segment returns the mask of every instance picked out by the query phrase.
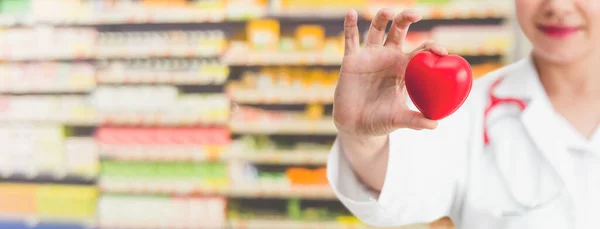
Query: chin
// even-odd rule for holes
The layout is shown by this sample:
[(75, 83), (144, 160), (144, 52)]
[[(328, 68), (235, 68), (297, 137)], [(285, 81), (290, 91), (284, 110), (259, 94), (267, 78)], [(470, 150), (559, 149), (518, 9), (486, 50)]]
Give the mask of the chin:
[(558, 65), (566, 65), (574, 63), (583, 59), (591, 53), (589, 49), (571, 49), (557, 48), (559, 49), (553, 48), (548, 49), (538, 48), (534, 48), (533, 53), (536, 58), (544, 59), (542, 60)]
[(525, 31), (527, 36), (533, 45), (533, 52), (536, 57), (537, 58), (554, 64), (561, 65), (571, 64), (586, 58), (592, 53), (594, 48), (590, 46), (589, 40), (585, 38), (582, 32), (579, 32), (568, 36), (560, 37), (552, 37), (532, 28)]

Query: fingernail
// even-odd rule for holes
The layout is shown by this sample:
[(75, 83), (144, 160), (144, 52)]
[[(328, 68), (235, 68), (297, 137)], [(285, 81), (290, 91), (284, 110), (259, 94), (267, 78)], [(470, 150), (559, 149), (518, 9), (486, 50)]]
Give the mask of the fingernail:
[(355, 14), (356, 16), (357, 12), (353, 9), (352, 8), (348, 10), (347, 15), (347, 16), (354, 17)]
[(393, 10), (389, 8), (385, 8), (383, 9), (382, 10), (382, 14), (384, 15), (388, 18), (389, 18), (393, 17), (394, 13), (393, 15)]
[(435, 48), (437, 52), (441, 55), (447, 55), (448, 53), (448, 52), (445, 48), (439, 47), (437, 47)]
[(409, 9), (405, 12), (407, 12), (407, 15), (415, 17), (421, 18), (421, 16), (417, 11), (410, 9)]

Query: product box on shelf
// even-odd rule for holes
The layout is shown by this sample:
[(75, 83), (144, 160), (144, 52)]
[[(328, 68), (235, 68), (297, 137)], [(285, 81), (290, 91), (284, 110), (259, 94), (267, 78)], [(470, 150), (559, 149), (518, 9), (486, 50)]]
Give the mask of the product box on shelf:
[(100, 198), (98, 205), (98, 219), (100, 227), (105, 228), (194, 228), (227, 228), (227, 220), (225, 212), (227, 202), (224, 198), (178, 197), (138, 196), (127, 196), (105, 195)]
[(85, 137), (69, 137), (65, 139), (65, 147), (64, 167), (67, 171), (67, 173), (76, 176), (87, 177), (91, 177), (96, 176), (99, 172), (99, 149), (96, 143), (93, 138)]
[(267, 137), (263, 136), (244, 135), (237, 139), (233, 140), (225, 157), (233, 161), (242, 161), (250, 163), (272, 165), (324, 165), (327, 161), (332, 142), (326, 143), (283, 143), (271, 140)]
[(0, 183), (0, 221), (10, 220), (41, 223), (64, 222), (69, 222), (74, 224), (87, 225), (94, 224), (96, 213), (96, 201), (98, 193), (96, 188), (91, 186), (56, 185), (40, 184), (18, 184)]
[(244, 134), (322, 134), (320, 135), (335, 134), (337, 131), (334, 125), (331, 117), (325, 117), (315, 120), (308, 117), (305, 113), (286, 111), (267, 111), (255, 108), (244, 106), (240, 106), (235, 115), (232, 116), (232, 120), (230, 126), (233, 133)]
[(89, 63), (70, 63), (48, 62), (41, 62), (39, 63), (6, 63), (0, 64), (0, 92), (15, 93), (48, 92), (86, 92), (92, 90), (95, 86), (95, 67)]
[(226, 6), (227, 20), (231, 20), (235, 21), (242, 20), (248, 20), (260, 18), (266, 16), (270, 15), (270, 10), (274, 4), (271, 3), (274, 1), (266, 0), (228, 0)]
[[(41, 0), (32, 0), (32, 16), (34, 21), (39, 23), (89, 25), (110, 24), (119, 24), (128, 23), (132, 24), (155, 23), (174, 23), (197, 22), (217, 22), (225, 20), (225, 2), (221, 0), (199, 1), (185, 1), (185, 4), (177, 4), (184, 1), (163, 1), (158, 4), (152, 3), (148, 4), (148, 1), (126, 0), (115, 1), (93, 0), (78, 1), (64, 0), (55, 0), (51, 1)], [(59, 10), (64, 14), (53, 14), (48, 12), (55, 12)]]
[(226, 165), (222, 163), (210, 162), (136, 162), (114, 161), (104, 161), (102, 164), (102, 171), (99, 180), (99, 186), (103, 192), (110, 193), (116, 193), (133, 194), (138, 193), (145, 194), (180, 194), (187, 195), (191, 194), (210, 195), (224, 195), (223, 191), (230, 190), (230, 184)]
[(41, 176), (49, 176), (59, 180), (67, 176), (72, 176), (84, 178), (94, 177), (98, 173), (97, 150), (94, 142), (89, 139), (67, 137), (63, 127), (59, 125), (21, 125), (17, 124), (9, 125), (5, 125), (0, 126), (0, 141), (4, 142), (5, 147), (0, 151), (0, 173), (3, 177), (20, 176), (24, 176), (31, 179)]
[(481, 18), (503, 18), (508, 16), (511, 11), (511, 6), (510, 1), (482, 0), (367, 0), (367, 9), (365, 13), (366, 18), (372, 19), (376, 14), (379, 9), (389, 7), (398, 12), (408, 8), (416, 10), (427, 19), (458, 19)]
[(94, 52), (94, 46), (97, 35), (97, 30), (88, 28), (64, 28), (42, 27), (33, 28), (11, 28), (3, 31), (0, 35), (0, 59), (5, 60), (33, 60), (56, 59), (79, 59), (92, 57)]
[(200, 31), (185, 31), (174, 30), (170, 31), (142, 32), (103, 32), (99, 33), (96, 45), (96, 51), (95, 55), (100, 58), (103, 57), (121, 57), (134, 58), (163, 57), (210, 57), (219, 55), (225, 48), (226, 42), (224, 33), (220, 30)]
[(36, 209), (36, 189), (37, 185), (33, 184), (16, 184), (0, 183), (0, 215), (18, 215), (22, 216), (35, 215), (37, 210)]
[(37, 214), (50, 218), (54, 217), (59, 218), (91, 218), (95, 216), (96, 212), (96, 201), (98, 194), (98, 192), (96, 188), (92, 186), (74, 186), (52, 185), (40, 185), (37, 189)]
[(320, 1), (296, 0), (276, 0), (278, 1), (271, 1), (279, 3), (273, 8), (273, 14), (285, 16), (308, 17), (328, 18), (333, 17), (342, 17), (348, 8), (363, 9), (366, 5), (366, 0), (331, 0), (324, 4)]
[(0, 96), (0, 121), (7, 122), (27, 122), (66, 123), (90, 125), (95, 123), (97, 117), (93, 105), (85, 96), (75, 95), (10, 95), (5, 96)]
[(264, 68), (259, 72), (244, 72), (240, 80), (236, 81), (230, 81), (225, 91), (233, 101), (239, 104), (286, 104), (323, 103), (328, 104), (333, 102), (333, 94), (339, 73), (339, 70), (327, 70), (316, 68), (281, 67), (279, 68)]
[(117, 160), (132, 161), (138, 160), (147, 161), (215, 161), (221, 159), (221, 157), (228, 148), (231, 136), (230, 132), (225, 128), (135, 128), (113, 127), (100, 127), (96, 133), (96, 139), (101, 157)]
[[(100, 118), (100, 123), (134, 125), (138, 124), (145, 125), (165, 125), (170, 126), (193, 125), (225, 125), (229, 118), (230, 102), (226, 95), (218, 93), (214, 94), (179, 94), (177, 87), (164, 85), (162, 86), (104, 86), (98, 87), (91, 96), (91, 100)], [(140, 98), (143, 98), (152, 103), (140, 103)]]
[(431, 39), (434, 40), (441, 45), (448, 48), (450, 53), (455, 53), (474, 56), (481, 55), (504, 55), (508, 53), (512, 43), (512, 29), (504, 25), (482, 26), (481, 25), (475, 26), (464, 25), (462, 26), (443, 26), (435, 27), (431, 32)]
[(278, 50), (278, 46), (280, 35), (280, 25), (278, 20), (272, 19), (266, 19), (262, 20), (256, 20), (250, 21), (247, 25), (247, 34), (248, 40), (251, 45), (252, 49), (259, 51), (274, 51)]
[(133, 84), (148, 83), (186, 85), (219, 85), (224, 84), (229, 75), (229, 67), (216, 60), (196, 59), (162, 59), (124, 60), (112, 60), (99, 64), (97, 79), (99, 83), (122, 84)]

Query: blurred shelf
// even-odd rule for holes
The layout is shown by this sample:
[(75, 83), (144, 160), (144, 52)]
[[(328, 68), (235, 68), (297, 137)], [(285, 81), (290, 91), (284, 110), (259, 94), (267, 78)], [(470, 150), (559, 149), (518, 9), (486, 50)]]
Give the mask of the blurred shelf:
[(335, 126), (332, 117), (320, 120), (267, 120), (258, 122), (239, 120), (235, 120), (231, 122), (230, 127), (232, 132), (238, 134), (329, 134), (333, 135), (337, 134), (337, 129)]
[(54, 175), (36, 175), (12, 174), (7, 173), (3, 172), (3, 173), (0, 177), (0, 183), (8, 183), (6, 182), (15, 183), (24, 183), (47, 184), (56, 184), (79, 185), (95, 185), (96, 181), (96, 178), (92, 176), (80, 176), (68, 175), (62, 176), (58, 174)]
[(403, 9), (410, 8), (420, 13), (424, 19), (474, 19), (497, 18), (506, 18), (510, 16), (512, 12), (511, 4), (504, 1), (498, 1), (483, 0), (479, 1), (457, 1), (446, 4), (442, 3), (420, 4), (413, 5), (393, 4), (389, 1), (381, 1), (381, 4), (374, 3), (367, 6), (365, 12), (363, 13), (364, 17), (370, 20), (375, 16), (379, 9), (386, 7), (391, 7), (396, 12), (401, 12)]
[(309, 186), (305, 187), (297, 186), (299, 187), (277, 188), (264, 188), (260, 189), (253, 187), (240, 188), (235, 187), (228, 191), (228, 196), (242, 198), (246, 197), (263, 198), (292, 198), (315, 199), (336, 199), (335, 195), (329, 186), (319, 187), (311, 187)]
[(152, 87), (163, 86), (171, 86), (176, 87), (180, 94), (222, 94), (223, 96), (227, 96), (223, 93), (226, 87), (225, 83), (220, 84), (216, 84), (203, 82), (199, 83), (183, 82), (177, 82), (157, 81), (153, 82), (145, 81), (147, 82), (133, 81), (106, 81), (102, 82), (98, 82), (98, 86), (101, 87), (107, 86), (110, 87), (120, 87), (125, 86), (129, 87), (148, 86)]
[(332, 115), (333, 107), (333, 102), (329, 103), (236, 103), (237, 105), (245, 107), (249, 107), (263, 110), (267, 111), (271, 111), (278, 112), (276, 111), (297, 112), (306, 112), (306, 109), (313, 105), (323, 106), (324, 110), (324, 115)]
[(90, 58), (101, 59), (129, 59), (152, 58), (198, 58), (217, 57), (221, 55), (223, 51), (221, 48), (217, 49), (210, 47), (203, 49), (199, 49), (195, 46), (188, 47), (183, 47), (176, 49), (171, 49), (152, 51), (147, 50), (142, 52), (138, 51), (134, 52), (127, 51), (127, 47), (123, 47), (120, 51), (116, 52), (104, 52), (98, 49), (97, 53), (91, 55)]
[[(40, 24), (60, 25), (64, 26), (73, 25), (90, 25), (149, 24), (173, 24), (239, 22), (262, 18), (289, 19), (315, 18), (322, 20), (340, 19), (346, 14), (345, 9), (324, 6), (320, 8), (311, 7), (307, 8), (292, 6), (276, 11), (269, 11), (264, 7), (251, 4), (219, 6), (203, 9), (199, 7), (174, 7), (152, 8), (136, 7), (100, 12), (94, 12), (89, 8), (81, 8), (75, 13), (64, 15), (36, 15), (32, 13), (25, 15), (3, 15), (0, 19), (0, 25), (7, 26), (30, 26)], [(455, 19), (504, 18), (510, 15), (510, 5), (488, 1), (476, 2), (468, 1), (461, 4), (419, 4), (413, 5), (384, 3), (380, 4), (374, 3), (353, 7), (359, 9), (366, 9), (359, 12), (360, 16), (369, 21), (380, 8), (393, 6), (398, 13), (402, 8), (412, 8), (421, 13), (425, 19)]]
[(470, 58), (485, 57), (496, 57), (505, 55), (507, 52), (505, 47), (498, 47), (488, 46), (490, 47), (473, 45), (468, 46), (461, 46), (447, 47), (447, 49), (450, 54), (454, 54), (464, 56), (469, 56)]
[(261, 164), (286, 165), (325, 165), (328, 159), (328, 150), (269, 150), (253, 152), (233, 152), (225, 153), (226, 146), (214, 146), (207, 149), (201, 146), (122, 146), (100, 145), (99, 154), (103, 160), (124, 161), (166, 162), (193, 162), (216, 161), (231, 161), (235, 160), (240, 161)]
[(66, 61), (70, 60), (77, 61), (88, 61), (100, 59), (136, 59), (159, 58), (217, 58), (223, 54), (223, 50), (219, 49), (209, 50), (195, 51), (183, 48), (180, 50), (165, 50), (141, 52), (132, 52), (127, 50), (127, 47), (123, 47), (119, 52), (111, 52), (111, 53), (96, 51), (90, 51), (77, 53), (68, 51), (60, 53), (44, 52), (35, 53), (27, 52), (22, 52), (19, 56), (11, 54), (14, 53), (19, 53), (17, 49), (12, 51), (14, 52), (0, 53), (0, 61)]
[(0, 86), (0, 93), (7, 94), (50, 94), (65, 93), (63, 94), (86, 93), (91, 92), (96, 85), (76, 86), (58, 85), (54, 85), (50, 82), (49, 84), (41, 85), (17, 85), (19, 86), (11, 85), (4, 85)]
[(70, 9), (77, 11), (69, 14), (35, 15), (33, 12), (25, 15), (3, 15), (0, 19), (0, 25), (7, 26), (30, 26), (42, 24), (67, 26), (72, 25), (86, 25), (90, 26), (97, 25), (139, 24), (159, 24), (182, 23), (208, 23), (223, 22), (227, 19), (225, 10), (208, 10), (194, 7), (186, 8), (156, 8), (152, 10), (137, 7), (100, 12), (91, 12), (92, 8)]
[[(355, 8), (358, 12), (360, 20), (372, 20), (376, 13), (382, 8), (391, 8), (398, 13), (407, 8), (414, 9), (422, 15), (424, 20), (472, 19), (470, 20), (497, 18), (506, 18), (510, 16), (512, 12), (511, 5), (501, 1), (471, 1), (447, 4), (441, 3), (433, 3), (429, 4), (425, 3), (408, 5), (394, 1), (385, 1), (373, 2), (363, 6), (349, 7), (347, 8)], [(293, 20), (342, 20), (347, 12), (346, 8), (342, 9), (334, 7), (329, 7), (324, 5), (323, 7), (315, 8), (290, 7), (287, 9), (282, 9), (277, 12), (269, 12), (263, 17), (284, 20), (288, 19)]]
[(230, 141), (230, 132), (224, 125), (223, 127), (217, 127), (165, 128), (161, 127), (157, 128), (139, 128), (117, 127), (102, 127), (97, 130), (95, 134), (95, 138), (102, 155), (111, 156), (122, 154), (128, 156), (134, 156), (147, 151), (161, 155), (169, 154), (171, 152), (185, 155), (196, 154), (203, 155), (208, 152), (216, 154), (225, 150)]
[(121, 12), (113, 12), (91, 13), (74, 16), (70, 18), (59, 18), (44, 20), (38, 20), (38, 23), (45, 23), (59, 25), (104, 25), (127, 24), (160, 24), (183, 23), (214, 23), (226, 21), (226, 16), (224, 11), (218, 12), (199, 9), (174, 9), (164, 8), (162, 9), (153, 11), (125, 10)]
[(367, 229), (368, 227), (362, 224), (356, 223), (344, 223), (333, 221), (315, 221), (315, 222), (300, 220), (229, 220), (229, 224), (231, 228), (242, 229), (256, 229), (275, 228), (298, 229), (313, 229), (317, 228), (322, 229)]
[(96, 222), (95, 217), (67, 217), (45, 216), (40, 216), (36, 214), (32, 215), (14, 214), (10, 214), (0, 213), (0, 228), (13, 229), (17, 229), (26, 228), (30, 229), (43, 228), (50, 228), (79, 229), (88, 229), (95, 228)]
[(221, 94), (226, 97), (226, 95), (224, 92), (226, 86), (224, 82), (223, 84), (212, 84), (190, 85), (176, 85), (180, 93), (185, 94), (210, 94), (208, 93), (217, 94)]
[[(195, 79), (175, 79), (171, 77), (155, 78), (121, 78), (113, 79), (106, 77), (98, 78), (97, 81), (98, 84), (128, 85), (134, 85), (138, 84), (147, 85), (164, 85), (187, 86), (203, 86), (207, 87), (214, 86), (218, 86), (222, 87), (226, 80), (222, 80), (214, 82), (208, 82), (201, 78), (213, 78), (211, 77), (204, 77), (200, 76)], [(221, 78), (225, 79), (228, 77), (223, 77)]]
[(474, 56), (462, 55), (462, 57), (466, 59), (472, 66), (474, 68), (481, 67), (485, 65), (489, 65), (490, 63), (494, 63), (503, 66), (506, 61), (506, 56), (501, 54), (493, 54), (491, 55), (478, 55)]
[(240, 104), (305, 104), (309, 103), (328, 104), (333, 104), (334, 89), (330, 88), (312, 88), (301, 88), (303, 89), (289, 88), (263, 89), (238, 89), (238, 88), (228, 91), (228, 94), (233, 102)]
[(136, 161), (159, 162), (188, 162), (193, 161), (197, 162), (210, 161), (226, 160), (223, 153), (226, 149), (227, 145), (220, 146), (216, 145), (211, 146), (201, 145), (122, 145), (100, 144), (99, 147), (99, 154), (104, 160), (125, 161)]
[[(272, 19), (276, 19), (282, 21), (290, 20), (293, 21), (314, 21), (337, 20), (344, 20), (347, 11), (338, 9), (316, 8), (318, 9), (301, 10), (297, 9), (293, 10), (280, 10), (280, 12), (270, 12), (262, 17), (265, 18)], [(359, 19), (366, 20), (363, 13), (359, 13)]]
[[(316, 52), (292, 52), (288, 53), (282, 52), (259, 52), (237, 51), (233, 47), (229, 52), (225, 53), (222, 59), (224, 63), (235, 66), (273, 66), (282, 65), (305, 66), (317, 65), (318, 66), (336, 66), (340, 65), (343, 58), (343, 54), (336, 54), (337, 52), (326, 51)], [(457, 46), (455, 47), (447, 47), (448, 53), (464, 56), (468, 56), (472, 59), (483, 57), (493, 56), (494, 57), (506, 55), (506, 49), (498, 47)]]
[[(373, 227), (357, 222), (319, 221), (294, 220), (260, 219), (250, 220), (234, 219), (227, 221), (231, 228), (240, 229), (269, 229), (273, 228), (300, 229), (353, 229), (384, 229), (380, 227)], [(399, 227), (385, 227), (385, 229), (425, 229), (432, 228), (426, 224), (416, 224), (412, 225)]]
[(228, 126), (228, 121), (226, 116), (221, 120), (203, 120), (199, 117), (180, 118), (172, 117), (167, 114), (163, 115), (157, 114), (120, 114), (118, 115), (99, 115), (101, 116), (96, 123), (99, 125), (118, 126), (157, 126), (172, 127), (195, 126)]
[(324, 165), (327, 163), (329, 152), (326, 150), (322, 151), (308, 150), (305, 151), (301, 150), (275, 150), (271, 151), (245, 153), (241, 152), (237, 153), (232, 153), (224, 157), (231, 159), (232, 160), (238, 160), (260, 164), (289, 165)]
[(77, 119), (73, 118), (69, 119), (59, 119), (37, 118), (18, 117), (20, 118), (13, 117), (9, 118), (3, 116), (0, 120), (0, 124), (13, 123), (18, 123), (41, 124), (45, 125), (52, 124), (68, 126), (91, 127), (99, 125), (99, 122), (93, 119), (89, 118), (83, 118)]
[(203, 196), (225, 196), (237, 198), (256, 198), (260, 199), (279, 198), (327, 199), (337, 199), (329, 186), (317, 186), (313, 187), (309, 186), (277, 187), (275, 186), (267, 188), (261, 187), (257, 185), (248, 185), (241, 187), (228, 187), (218, 188), (202, 187), (193, 182), (177, 181), (161, 181), (141, 180), (137, 181), (132, 179), (104, 178), (99, 179), (99, 188), (105, 193), (143, 195), (187, 195), (192, 196), (196, 195)]
[(78, 118), (64, 118), (49, 119), (40, 117), (39, 119), (31, 118), (18, 118), (14, 117), (8, 118), (0, 118), (0, 123), (8, 122), (15, 123), (13, 122), (22, 123), (51, 123), (72, 126), (97, 126), (101, 125), (112, 126), (124, 126), (147, 127), (182, 127), (205, 126), (226, 126), (229, 124), (226, 120), (222, 121), (204, 121), (196, 119), (169, 119), (154, 115), (146, 115), (142, 114), (140, 115), (136, 115), (126, 116), (122, 115), (116, 116), (107, 115), (99, 118), (98, 117)]
[(343, 55), (325, 51), (317, 52), (292, 52), (288, 53), (278, 52), (256, 52), (236, 51), (234, 47), (233, 49), (223, 55), (222, 61), (227, 64), (232, 65), (252, 66), (257, 65), (326, 65), (340, 65)]

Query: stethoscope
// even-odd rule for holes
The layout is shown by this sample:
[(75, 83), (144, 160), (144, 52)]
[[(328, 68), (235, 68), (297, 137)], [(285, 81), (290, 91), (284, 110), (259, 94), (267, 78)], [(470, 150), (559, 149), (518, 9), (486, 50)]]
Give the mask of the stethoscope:
[[(503, 78), (501, 77), (492, 84), (488, 90), (489, 103), (484, 112), (484, 122), (488, 120), (489, 114), (494, 108), (500, 105), (507, 104), (515, 104), (519, 108), (521, 112), (525, 110), (527, 106), (526, 102), (521, 99), (515, 98), (500, 98), (495, 96), (494, 92), (498, 85), (502, 82)], [(487, 130), (487, 125), (484, 125), (484, 143), (486, 146), (489, 145), (489, 141), (490, 141)]]
[[(488, 98), (489, 100), (485, 110), (484, 111), (484, 117), (483, 121), (484, 125), (483, 135), (484, 139), (484, 146), (490, 146), (490, 138), (488, 134), (487, 122), (489, 115), (493, 109), (501, 105), (509, 105), (511, 104), (519, 108), (519, 111), (522, 112), (527, 108), (527, 102), (522, 99), (506, 97), (504, 98), (497, 97), (494, 93), (496, 88), (501, 84), (504, 78), (500, 77), (489, 87), (488, 92)], [(528, 211), (537, 209), (541, 208), (545, 206), (549, 203), (562, 197), (564, 193), (564, 183), (556, 171), (553, 171), (554, 178), (562, 188), (555, 194), (552, 194), (549, 198), (542, 201), (538, 203), (529, 203), (525, 200), (521, 200), (510, 190), (507, 192), (510, 193), (510, 197), (514, 203), (518, 204), (524, 211)], [(509, 188), (509, 179), (502, 175), (506, 187)], [(497, 167), (500, 168), (500, 167), (497, 163)]]

